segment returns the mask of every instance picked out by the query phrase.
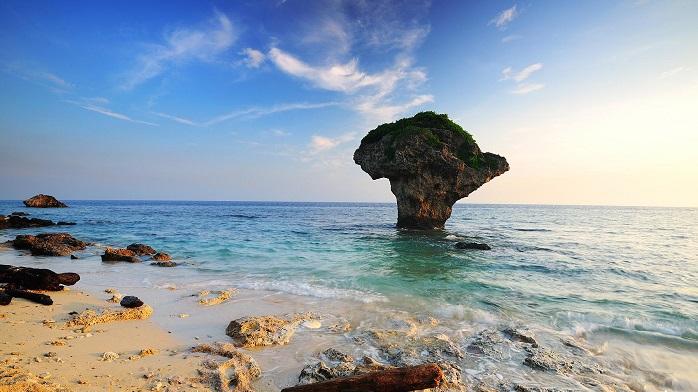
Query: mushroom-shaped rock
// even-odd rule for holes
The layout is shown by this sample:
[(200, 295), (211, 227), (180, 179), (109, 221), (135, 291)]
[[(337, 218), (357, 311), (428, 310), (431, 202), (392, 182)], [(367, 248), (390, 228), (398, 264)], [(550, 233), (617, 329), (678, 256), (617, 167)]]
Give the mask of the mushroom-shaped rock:
[(39, 194), (28, 199), (23, 201), (26, 207), (37, 208), (66, 208), (67, 206), (66, 204), (58, 200), (54, 197), (49, 195)]
[(367, 134), (354, 154), (354, 161), (374, 179), (386, 178), (390, 181), (391, 189), (397, 200), (398, 210), (397, 226), (401, 228), (422, 229), (442, 228), (451, 214), (453, 204), (458, 200), (465, 197), (493, 178), (509, 170), (509, 165), (504, 157), (491, 153), (483, 153), (470, 134), (449, 119), (447, 115), (430, 112), (421, 112), (412, 117), (381, 125)]

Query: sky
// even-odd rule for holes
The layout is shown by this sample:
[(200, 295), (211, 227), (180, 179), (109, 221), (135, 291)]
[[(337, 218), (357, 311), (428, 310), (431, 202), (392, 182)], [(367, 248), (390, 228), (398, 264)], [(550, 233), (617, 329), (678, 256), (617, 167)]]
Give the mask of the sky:
[(512, 169), (471, 194), (464, 202), (500, 203), (698, 206), (698, 1), (360, 1), (111, 1), (3, 1), (0, 9), (0, 199), (23, 199), (39, 192), (67, 199), (252, 200), (267, 201), (394, 201), (387, 179), (374, 181), (353, 162), (352, 155), (364, 134), (378, 125), (427, 110), (445, 113), (473, 134), (482, 150), (506, 156)]

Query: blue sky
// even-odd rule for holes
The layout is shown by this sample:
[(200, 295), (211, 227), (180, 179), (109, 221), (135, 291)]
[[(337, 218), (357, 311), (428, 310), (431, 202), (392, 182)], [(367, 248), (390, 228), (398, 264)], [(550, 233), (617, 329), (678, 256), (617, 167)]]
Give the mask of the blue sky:
[(698, 106), (698, 3), (693, 1), (477, 2), (453, 1), (274, 1), (180, 2), (45, 2), (5, 1), (0, 4), (0, 146), (0, 199), (18, 199), (43, 191), (65, 199), (142, 199), (392, 201), (387, 180), (373, 181), (350, 159), (362, 136), (377, 125), (424, 110), (444, 112), (474, 134), (482, 149), (506, 156), (513, 169), (466, 198), (468, 202), (698, 206), (697, 118)]

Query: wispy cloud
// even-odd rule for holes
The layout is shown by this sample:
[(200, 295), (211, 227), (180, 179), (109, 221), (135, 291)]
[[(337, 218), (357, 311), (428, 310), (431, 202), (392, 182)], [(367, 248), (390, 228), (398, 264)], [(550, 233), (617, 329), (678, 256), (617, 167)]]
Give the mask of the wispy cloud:
[(427, 103), (431, 103), (434, 99), (432, 95), (418, 95), (410, 100), (397, 104), (393, 104), (379, 101), (381, 99), (374, 97), (366, 97), (357, 101), (355, 105), (356, 110), (373, 118), (387, 121), (394, 118), (403, 113), (413, 108), (421, 106)]
[(243, 61), (247, 67), (252, 68), (259, 68), (264, 62), (266, 58), (265, 54), (258, 50), (250, 48), (245, 48), (242, 53), (245, 55), (245, 59)]
[(665, 79), (671, 77), (684, 71), (688, 69), (684, 66), (679, 66), (672, 69), (662, 72), (659, 77), (661, 79)]
[(118, 113), (106, 108), (99, 106), (71, 101), (67, 102), (72, 103), (86, 110), (94, 112), (117, 119), (134, 123), (142, 124), (152, 126), (158, 126), (160, 125), (155, 123), (134, 119), (124, 114)]
[(234, 118), (245, 117), (255, 118), (281, 112), (296, 110), (304, 110), (324, 108), (326, 107), (339, 105), (337, 102), (323, 102), (319, 103), (293, 103), (281, 104), (268, 107), (252, 107), (233, 111), (213, 118), (203, 123), (204, 126), (214, 125)]
[(543, 89), (545, 87), (544, 84), (534, 83), (523, 83), (516, 86), (518, 87), (510, 92), (513, 94), (520, 95), (524, 95), (535, 91)]
[(505, 29), (508, 24), (510, 23), (518, 16), (517, 5), (515, 5), (499, 13), (496, 17), (491, 20), (489, 24), (494, 24), (497, 28), (501, 29)]
[(189, 119), (177, 116), (164, 113), (157, 112), (153, 112), (151, 113), (160, 117), (164, 118), (183, 124), (193, 126), (201, 126), (201, 124), (195, 122)]
[(513, 34), (512, 35), (508, 35), (502, 38), (501, 41), (503, 43), (509, 43), (516, 40), (523, 38), (521, 35)]
[(235, 34), (232, 23), (226, 15), (217, 11), (214, 17), (205, 28), (197, 29), (177, 29), (166, 34), (164, 43), (151, 45), (149, 49), (138, 57), (137, 65), (127, 76), (121, 87), (125, 89), (132, 89), (140, 84), (161, 74), (173, 63), (183, 63), (194, 60), (203, 61), (213, 61), (215, 57), (229, 49), (235, 41)]
[(508, 80), (512, 79), (517, 82), (521, 82), (525, 80), (529, 77), (535, 72), (540, 70), (544, 67), (542, 63), (534, 63), (515, 73), (510, 66), (502, 70), (502, 77), (500, 81)]
[(311, 153), (315, 154), (333, 149), (340, 145), (351, 141), (356, 139), (357, 133), (355, 132), (349, 132), (336, 137), (330, 137), (319, 135), (313, 135), (310, 142), (309, 147)]
[(75, 87), (73, 84), (53, 73), (46, 71), (34, 68), (25, 64), (13, 63), (3, 64), (2, 68), (7, 72), (17, 77), (45, 85), (49, 87), (61, 90), (69, 90)]

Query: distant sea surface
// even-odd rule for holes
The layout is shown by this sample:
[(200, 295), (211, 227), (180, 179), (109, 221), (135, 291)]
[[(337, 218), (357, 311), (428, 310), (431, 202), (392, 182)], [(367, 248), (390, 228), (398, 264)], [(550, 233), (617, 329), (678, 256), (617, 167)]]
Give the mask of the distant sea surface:
[[(141, 201), (68, 201), (69, 209), (25, 209), (19, 201), (0, 201), (0, 214), (26, 210), (36, 217), (77, 222), (76, 226), (1, 231), (2, 240), (13, 238), (15, 234), (45, 231), (68, 231), (77, 238), (105, 245), (125, 246), (133, 242), (142, 242), (172, 254), (182, 265), (175, 268), (148, 268), (147, 273), (127, 274), (122, 267), (94, 262), (78, 271), (98, 278), (114, 271), (123, 285), (143, 286), (215, 284), (280, 291), (319, 298), (337, 298), (468, 320), (508, 319), (574, 334), (604, 333), (661, 349), (682, 350), (698, 357), (698, 209), (666, 208), (458, 204), (443, 231), (424, 233), (397, 230), (394, 225), (397, 213), (395, 204), (344, 203), (181, 202)], [(492, 251), (467, 251), (454, 248), (457, 241), (483, 242), (492, 246)]]

